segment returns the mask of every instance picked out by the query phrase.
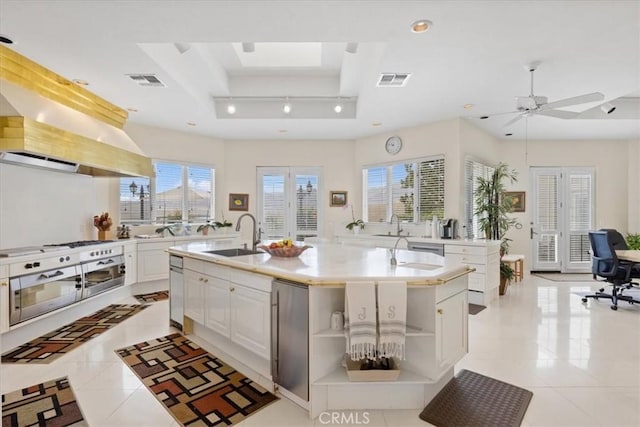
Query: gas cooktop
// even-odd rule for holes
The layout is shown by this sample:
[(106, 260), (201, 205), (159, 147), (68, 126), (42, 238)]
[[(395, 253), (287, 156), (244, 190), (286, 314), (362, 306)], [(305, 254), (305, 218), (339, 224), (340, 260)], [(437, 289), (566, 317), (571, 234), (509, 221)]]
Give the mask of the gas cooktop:
[(50, 247), (48, 246), (59, 247), (65, 247), (74, 248), (78, 247), (94, 245), (113, 242), (113, 240), (82, 240), (78, 241), (56, 244), (48, 244), (43, 246)]

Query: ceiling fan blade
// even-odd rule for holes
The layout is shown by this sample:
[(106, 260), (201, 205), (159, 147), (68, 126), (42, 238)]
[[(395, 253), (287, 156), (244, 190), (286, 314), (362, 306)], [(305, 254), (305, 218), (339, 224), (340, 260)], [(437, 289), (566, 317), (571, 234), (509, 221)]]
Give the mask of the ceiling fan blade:
[(515, 123), (524, 117), (524, 115), (523, 114), (519, 114), (519, 115), (515, 117), (508, 122), (503, 125), (503, 127), (507, 127)]
[(599, 92), (591, 93), (556, 101), (541, 105), (538, 109), (541, 111), (558, 108), (574, 105), (591, 102), (595, 102), (604, 100), (604, 95)]
[(478, 116), (474, 116), (473, 118), (478, 119), (486, 119), (491, 118), (495, 116), (505, 115), (508, 114), (518, 113), (521, 111), (516, 110), (514, 111), (504, 112), (500, 113), (490, 114)]
[(549, 110), (547, 111), (539, 111), (535, 114), (540, 115), (552, 117), (563, 119), (573, 119), (580, 113), (567, 111), (557, 110)]

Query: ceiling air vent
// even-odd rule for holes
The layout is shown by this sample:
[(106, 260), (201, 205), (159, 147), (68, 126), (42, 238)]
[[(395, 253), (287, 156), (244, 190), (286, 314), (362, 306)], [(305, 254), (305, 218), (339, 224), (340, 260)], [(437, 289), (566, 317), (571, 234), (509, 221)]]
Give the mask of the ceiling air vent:
[(128, 76), (141, 87), (167, 87), (167, 85), (165, 84), (154, 75), (152, 74), (129, 74)]
[(377, 83), (377, 87), (401, 87), (405, 86), (407, 81), (410, 76), (409, 73), (398, 74), (392, 73), (382, 73)]

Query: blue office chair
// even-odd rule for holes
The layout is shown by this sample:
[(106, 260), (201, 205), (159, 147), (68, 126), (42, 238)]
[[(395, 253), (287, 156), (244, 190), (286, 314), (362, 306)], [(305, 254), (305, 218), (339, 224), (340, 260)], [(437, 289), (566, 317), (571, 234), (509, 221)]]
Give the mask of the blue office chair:
[(612, 299), (611, 309), (617, 310), (618, 306), (618, 301), (626, 301), (631, 304), (640, 303), (640, 301), (622, 293), (632, 282), (632, 278), (640, 278), (640, 264), (619, 260), (615, 252), (616, 249), (620, 250), (620, 239), (622, 236), (614, 230), (589, 231), (589, 238), (592, 250), (592, 273), (596, 276), (601, 277), (612, 285), (612, 290), (610, 294), (604, 292), (604, 287), (594, 294), (584, 296), (582, 300), (585, 304), (589, 298), (597, 299), (601, 298)]

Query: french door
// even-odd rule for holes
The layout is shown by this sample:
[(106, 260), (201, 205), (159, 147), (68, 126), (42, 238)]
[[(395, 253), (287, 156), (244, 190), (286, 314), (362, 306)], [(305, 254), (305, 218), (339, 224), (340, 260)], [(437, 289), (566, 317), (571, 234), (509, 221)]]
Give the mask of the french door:
[(534, 167), (530, 170), (532, 186), (532, 204), (533, 212), (531, 224), (532, 258), (532, 271), (590, 272), (591, 262), (589, 251), (590, 247), (587, 231), (593, 229), (594, 219), (594, 168), (542, 168)]
[(263, 232), (262, 239), (269, 240), (288, 238), (303, 242), (306, 237), (315, 237), (319, 235), (319, 224), (321, 224), (321, 207), (319, 197), (321, 193), (321, 168), (281, 167), (257, 167), (257, 185), (258, 221)]

